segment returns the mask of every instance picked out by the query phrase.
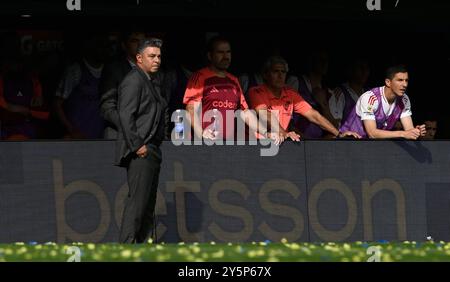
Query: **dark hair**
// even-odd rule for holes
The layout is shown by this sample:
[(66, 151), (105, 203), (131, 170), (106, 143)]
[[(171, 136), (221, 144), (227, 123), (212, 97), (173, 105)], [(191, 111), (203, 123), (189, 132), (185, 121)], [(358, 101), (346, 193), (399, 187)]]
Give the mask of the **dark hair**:
[(387, 68), (387, 69), (385, 73), (385, 78), (390, 80), (394, 78), (394, 76), (398, 73), (403, 73), (408, 72), (406, 66), (402, 65), (397, 65)]
[(207, 44), (207, 52), (212, 52), (218, 43), (225, 42), (225, 43), (229, 43), (229, 40), (222, 36), (218, 35), (216, 36), (212, 36), (214, 37), (210, 38)]
[(151, 47), (161, 48), (163, 43), (164, 42), (160, 39), (156, 38), (146, 38), (139, 42), (137, 49), (137, 53), (142, 53), (146, 48)]

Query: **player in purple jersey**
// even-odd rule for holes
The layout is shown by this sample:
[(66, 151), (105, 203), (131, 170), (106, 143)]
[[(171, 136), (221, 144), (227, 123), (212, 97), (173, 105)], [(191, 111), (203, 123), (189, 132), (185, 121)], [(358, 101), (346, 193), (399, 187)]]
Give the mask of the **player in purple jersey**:
[[(415, 140), (426, 133), (425, 125), (419, 125), (414, 127), (412, 119), (411, 105), (408, 97), (405, 93), (409, 82), (408, 70), (404, 66), (401, 65), (388, 68), (386, 72), (385, 81), (385, 86), (375, 88), (363, 94), (358, 100), (355, 106), (339, 130), (344, 131), (354, 131), (360, 134), (364, 138), (402, 138)], [(404, 130), (393, 130), (395, 124), (399, 119)]]

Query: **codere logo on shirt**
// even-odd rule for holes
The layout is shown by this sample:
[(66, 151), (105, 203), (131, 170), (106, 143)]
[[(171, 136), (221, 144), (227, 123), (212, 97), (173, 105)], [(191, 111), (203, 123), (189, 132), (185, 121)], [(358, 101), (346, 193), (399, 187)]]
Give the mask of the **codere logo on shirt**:
[(215, 101), (212, 103), (213, 107), (217, 108), (221, 108), (236, 109), (237, 107), (237, 103), (228, 101), (229, 100), (224, 100), (226, 101)]

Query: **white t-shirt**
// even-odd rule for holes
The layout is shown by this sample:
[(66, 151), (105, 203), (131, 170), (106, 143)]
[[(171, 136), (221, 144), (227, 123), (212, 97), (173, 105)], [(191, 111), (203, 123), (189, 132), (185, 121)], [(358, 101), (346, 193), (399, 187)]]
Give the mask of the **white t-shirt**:
[[(361, 95), (361, 96), (358, 100), (356, 106), (356, 114), (361, 117), (361, 120), (376, 120), (375, 116), (375, 112), (376, 112), (379, 106), (379, 102), (375, 95), (372, 91), (368, 91)], [(396, 100), (390, 105), (385, 97), (384, 92), (385, 87), (381, 87), (381, 102), (383, 110), (387, 117), (391, 116), (396, 104)], [(405, 93), (402, 98), (405, 106), (401, 114), (400, 118), (408, 117), (412, 115), (411, 108), (411, 104), (408, 96)]]

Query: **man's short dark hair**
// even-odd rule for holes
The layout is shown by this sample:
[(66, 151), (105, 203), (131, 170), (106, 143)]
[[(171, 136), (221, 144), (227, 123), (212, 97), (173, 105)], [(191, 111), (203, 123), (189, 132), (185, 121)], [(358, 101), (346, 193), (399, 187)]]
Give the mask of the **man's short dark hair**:
[(404, 73), (408, 72), (408, 71), (405, 65), (396, 65), (388, 68), (385, 73), (385, 78), (391, 80), (394, 78), (397, 73)]
[(160, 39), (156, 38), (147, 38), (140, 41), (137, 48), (137, 53), (143, 54), (142, 53), (146, 48), (151, 47), (161, 48), (163, 43), (164, 42)]
[(225, 43), (230, 43), (228, 39), (222, 36), (218, 35), (209, 39), (208, 43), (207, 44), (207, 51), (208, 53), (213, 51), (217, 44), (220, 43), (224, 42)]

